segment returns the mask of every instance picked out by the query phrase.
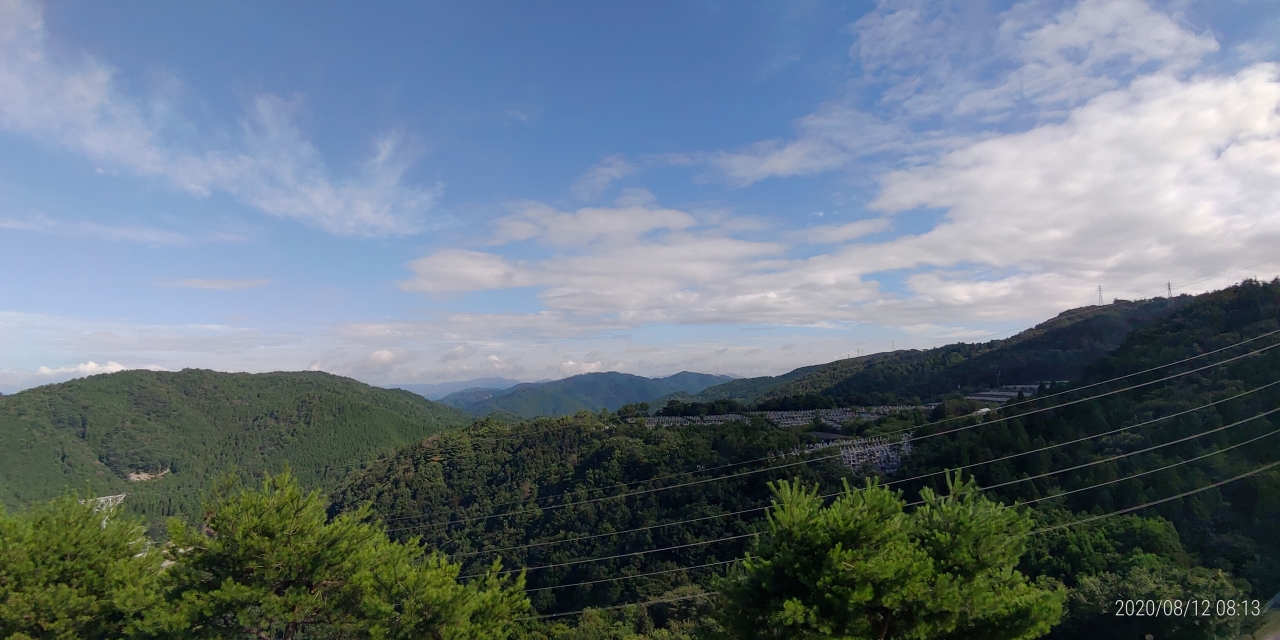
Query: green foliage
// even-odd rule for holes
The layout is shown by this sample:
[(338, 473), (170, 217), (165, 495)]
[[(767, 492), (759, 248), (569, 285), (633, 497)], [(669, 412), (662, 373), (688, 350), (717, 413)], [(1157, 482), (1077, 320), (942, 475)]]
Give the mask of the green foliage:
[(470, 390), (456, 393), (442, 398), (442, 402), (480, 416), (499, 411), (527, 419), (543, 416), (567, 416), (583, 411), (597, 412), (603, 409), (615, 410), (625, 405), (648, 402), (673, 393), (695, 393), (709, 386), (730, 380), (728, 376), (683, 372), (664, 378), (651, 378), (616, 372), (582, 374), (550, 382), (518, 385), (506, 390)]
[[(1056, 529), (1035, 538), (1022, 563), (1022, 571), (1058, 578), (1070, 588), (1067, 617), (1048, 637), (1064, 639), (1082, 637), (1114, 638), (1141, 637), (1150, 632), (1156, 637), (1192, 640), (1233, 637), (1251, 622), (1246, 616), (1191, 616), (1115, 616), (1115, 601), (1202, 601), (1239, 600), (1249, 587), (1223, 571), (1194, 566), (1171, 523), (1163, 519), (1125, 516), (1076, 526)], [(1042, 515), (1045, 524), (1067, 523), (1079, 517), (1072, 514), (1056, 512)]]
[(199, 530), (174, 520), (169, 557), (176, 563), (169, 571), (171, 608), (158, 623), (168, 631), (195, 637), (345, 638), (349, 637), (482, 639), (508, 637), (514, 620), (528, 609), (519, 577), (510, 584), (491, 573), (464, 585), (457, 582), (459, 568), (437, 553), (427, 554), (415, 539), (403, 545), (389, 541), (380, 527), (366, 522), (368, 510), (356, 510), (326, 522), (326, 502), (318, 492), (305, 493), (289, 474), (266, 478), (260, 491), (239, 492), (222, 498), (210, 510)]
[(19, 638), (378, 638), (501, 639), (512, 634), (529, 607), (520, 578), (502, 579), (490, 572), (464, 584), (458, 582), (459, 567), (437, 553), (426, 553), (415, 539), (404, 545), (389, 541), (380, 526), (368, 522), (368, 510), (357, 510), (328, 522), (325, 502), (318, 492), (305, 493), (289, 474), (267, 477), (260, 490), (224, 492), (210, 505), (199, 529), (173, 519), (171, 541), (161, 551), (146, 540), (139, 522), (66, 496), (15, 515), (0, 514), (0, 636)]
[(754, 408), (759, 411), (793, 411), (836, 408), (837, 402), (835, 398), (814, 393), (800, 395), (779, 397), (759, 402)]
[(1044, 635), (1061, 615), (1066, 592), (1047, 581), (1032, 582), (1014, 568), (1025, 548), (1030, 519), (1016, 511), (975, 495), (970, 484), (956, 484), (946, 497), (922, 491), (923, 506), (908, 514), (899, 495), (873, 483), (858, 491), (848, 489), (825, 508), (817, 492), (797, 483), (781, 482), (776, 485), (774, 505), (769, 514), (769, 530), (736, 573), (722, 583), (720, 618), (730, 636), (744, 640), (762, 638), (929, 638), (1034, 638)]
[(712, 617), (714, 610), (713, 594), (691, 584), (670, 590), (648, 606), (625, 606), (609, 610), (589, 609), (579, 615), (554, 618), (528, 623), (517, 635), (518, 640), (695, 640), (717, 638), (722, 635), (722, 630)]
[(649, 402), (642, 402), (638, 403), (625, 404), (616, 411), (616, 416), (621, 419), (640, 417), (649, 415), (650, 407)]
[(719, 400), (708, 402), (694, 402), (686, 403), (678, 399), (670, 399), (657, 414), (663, 416), (696, 416), (721, 415), (741, 413), (746, 410), (745, 406), (735, 400)]
[[(769, 503), (768, 480), (797, 475), (835, 490), (849, 471), (832, 460), (619, 498), (610, 497), (798, 461), (796, 457), (770, 462), (767, 457), (799, 447), (801, 436), (764, 425), (734, 424), (659, 428), (602, 422), (596, 414), (583, 414), (569, 418), (543, 419), (510, 426), (493, 423), (443, 433), (376, 464), (355, 477), (335, 496), (335, 509), (353, 509), (370, 502), (394, 536), (421, 535), (426, 545), (444, 550), (464, 565), (463, 574), (482, 572), (499, 555), (507, 569), (554, 564), (588, 557), (619, 556), (607, 560), (529, 571), (529, 587), (536, 589), (734, 559), (742, 554), (749, 537), (639, 556), (636, 552), (755, 532)], [(532, 592), (533, 604), (541, 614), (654, 599), (680, 586), (708, 581), (714, 572), (703, 570)], [(695, 522), (612, 535), (618, 532), (694, 518)], [(766, 459), (735, 467), (728, 464)]]
[[(201, 492), (232, 468), (246, 478), (292, 465), (304, 487), (331, 489), (354, 467), (441, 430), (471, 422), (467, 415), (405, 391), (378, 389), (352, 380), (318, 372), (235, 374), (186, 369), (180, 372), (125, 371), (36, 388), (0, 398), (0, 502), (21, 506), (47, 501), (68, 488), (91, 486), (96, 495), (129, 493), (125, 508), (156, 523), (166, 516), (198, 517)], [(130, 473), (156, 476), (131, 483)]]
[[(972, 462), (992, 459), (1107, 432), (1205, 405), (1280, 379), (1280, 350), (1274, 350), (1195, 374), (1094, 401), (920, 441), (900, 473), (906, 477)], [(1191, 441), (995, 490), (1004, 500), (1052, 498), (1056, 493), (1111, 483), (1039, 503), (1072, 511), (1101, 513), (1126, 508), (1210, 484), (1280, 459), (1280, 420), (1273, 415)], [(1280, 472), (1272, 470), (1216, 489), (1160, 505), (1145, 513), (1162, 516), (1175, 526), (1182, 546), (1202, 565), (1248, 579), (1249, 587), (1238, 596), (1267, 599), (1280, 588)], [(1238, 286), (1202, 296), (1173, 315), (1132, 333), (1116, 353), (1091, 367), (1086, 382), (1137, 372), (1223, 347), (1280, 328), (1280, 282), (1263, 283), (1248, 281)], [(1275, 387), (1147, 426), (974, 468), (979, 484), (986, 486), (1084, 464), (1176, 440), (1257, 415), (1280, 405), (1280, 388)], [(1277, 342), (1271, 337), (1219, 355), (1089, 390), (1096, 393), (1184, 371)], [(1258, 441), (1195, 462), (1117, 482), (1110, 482), (1193, 458), (1262, 436)], [(937, 427), (951, 429), (965, 423), (956, 421)]]
[(49, 503), (37, 505), (18, 515), (0, 513), (0, 637), (65, 639), (125, 637), (139, 631), (146, 614), (159, 602), (161, 553), (148, 548), (139, 523), (120, 514), (118, 509), (101, 509), (67, 494)]

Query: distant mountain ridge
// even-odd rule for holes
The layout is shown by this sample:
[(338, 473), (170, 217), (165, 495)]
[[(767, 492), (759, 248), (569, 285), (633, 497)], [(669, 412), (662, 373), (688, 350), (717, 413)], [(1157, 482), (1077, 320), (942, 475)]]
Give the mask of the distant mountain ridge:
[(1185, 295), (1170, 299), (1160, 298), (1141, 301), (1117, 301), (1111, 304), (1072, 309), (1009, 338), (981, 343), (958, 343), (925, 350), (902, 350), (874, 354), (800, 368), (779, 376), (738, 379), (691, 394), (677, 394), (659, 399), (659, 405), (672, 398), (705, 402), (726, 398), (749, 404), (814, 395), (825, 396), (846, 404), (876, 404), (915, 397), (927, 402), (951, 391), (970, 392), (1003, 384), (1032, 383), (1048, 380), (1078, 379), (1088, 366), (1117, 349), (1131, 332), (1179, 310), (1193, 301), (1193, 296)]
[(406, 391), (375, 388), (351, 379), (320, 372), (230, 373), (188, 369), (179, 372), (123, 371), (34, 388), (0, 398), (0, 502), (8, 508), (50, 499), (68, 490), (83, 491), (88, 487), (95, 495), (128, 493), (125, 508), (155, 522), (163, 516), (199, 514), (200, 496), (230, 471), (250, 480), (265, 471), (278, 473), (288, 465), (307, 488), (328, 489), (365, 463), (441, 431), (473, 422), (471, 416)]
[(464, 390), (481, 388), (505, 390), (522, 383), (520, 381), (501, 377), (485, 377), (468, 380), (437, 383), (411, 383), (386, 385), (386, 388), (406, 390), (422, 396), (430, 400), (438, 400), (452, 393)]
[(710, 386), (733, 380), (731, 376), (704, 374), (685, 371), (663, 378), (650, 378), (618, 372), (589, 373), (543, 383), (524, 383), (505, 390), (480, 388), (462, 390), (441, 398), (440, 402), (478, 416), (500, 413), (527, 419), (540, 416), (563, 416), (585, 411), (615, 410), (626, 404), (650, 402), (673, 393), (696, 393)]

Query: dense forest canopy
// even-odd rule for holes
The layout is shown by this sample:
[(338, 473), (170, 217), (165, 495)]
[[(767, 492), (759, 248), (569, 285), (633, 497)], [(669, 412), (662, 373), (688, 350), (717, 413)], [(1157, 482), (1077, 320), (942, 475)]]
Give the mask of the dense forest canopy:
[[(1280, 347), (1186, 376), (1100, 399), (920, 442), (903, 473), (912, 474), (948, 468), (962, 461), (988, 460), (1115, 430), (1109, 435), (972, 469), (979, 483), (988, 486), (1136, 452), (1246, 420), (1280, 407), (1280, 385), (1265, 386), (1280, 381)], [(1078, 512), (1104, 511), (1126, 508), (1232, 476), (1280, 458), (1280, 417), (1272, 414), (1173, 445), (994, 490), (1006, 500), (1036, 500), (1176, 464), (1216, 451), (1221, 453), (1172, 468), (1047, 500), (1043, 504)], [(1280, 587), (1280, 475), (1272, 471), (1187, 499), (1160, 505), (1151, 510), (1174, 523), (1187, 550), (1206, 566), (1223, 569), (1249, 581), (1255, 594), (1274, 594)], [(1091, 365), (1082, 382), (1098, 382), (1191, 357), (1280, 329), (1280, 283), (1248, 283), (1203, 297), (1174, 315), (1134, 332), (1113, 355)], [(1199, 360), (1089, 390), (1091, 394), (1131, 385), (1210, 364)], [(1223, 352), (1209, 361), (1223, 360), (1280, 343), (1280, 335)], [(1118, 430), (1155, 420), (1146, 427)]]
[(126, 508), (151, 519), (178, 514), (198, 514), (200, 493), (231, 469), (247, 477), (291, 466), (305, 487), (332, 488), (351, 470), (434, 433), (469, 423), (471, 417), (405, 391), (375, 388), (350, 379), (317, 372), (234, 374), (197, 370), (175, 372), (127, 371), (40, 387), (0, 398), (0, 502), (13, 507), (47, 500), (71, 489), (89, 489), (97, 495), (128, 493)]
[[(444, 549), (475, 571), (498, 555), (508, 567), (527, 567), (534, 608), (547, 613), (655, 599), (687, 589), (712, 588), (725, 560), (752, 548), (749, 539), (734, 537), (764, 530), (763, 511), (748, 511), (768, 503), (767, 480), (799, 477), (826, 495), (859, 473), (828, 461), (773, 470), (759, 452), (794, 447), (802, 436), (757, 422), (649, 428), (610, 416), (582, 414), (573, 418), (454, 431), (408, 449), (358, 475), (334, 497), (339, 510), (368, 502), (396, 536), (422, 535), (427, 546)], [(921, 490), (941, 490), (941, 474), (906, 483), (910, 478), (964, 465), (980, 486), (1003, 485), (987, 493), (1005, 502), (1036, 500), (1031, 517), (1038, 527), (1051, 527), (1131, 507), (1233, 477), (1280, 458), (1279, 422), (1271, 415), (1199, 437), (1190, 437), (1280, 407), (1280, 386), (1257, 389), (1280, 378), (1280, 335), (1231, 346), (1280, 328), (1280, 283), (1249, 283), (1174, 306), (1157, 300), (1136, 308), (1162, 310), (1125, 337), (1113, 354), (1094, 361), (1076, 382), (1045, 389), (1054, 399), (1028, 402), (1009, 410), (1033, 413), (1015, 421), (969, 415), (973, 403), (943, 403), (933, 417), (947, 422), (917, 429), (912, 455), (891, 480), (911, 498)], [(1079, 631), (1119, 638), (1136, 627), (1106, 614), (1108, 597), (1195, 597), (1195, 592), (1268, 600), (1277, 589), (1280, 474), (1273, 470), (1135, 514), (1052, 530), (1031, 540), (1018, 566), (1030, 576), (1056, 580), (1068, 590), (1067, 609), (1055, 636), (1072, 637)], [(1139, 372), (1219, 349), (1221, 354), (1073, 393), (1070, 388)], [(746, 470), (760, 473), (636, 495), (631, 492)], [(1162, 629), (1180, 637), (1212, 637), (1194, 622), (1164, 621)], [(714, 409), (715, 403), (673, 403), (665, 413), (681, 415)], [(1205, 370), (1120, 393), (1109, 392), (1198, 368)], [(1105, 392), (1105, 397), (1042, 412), (1045, 407)], [(1115, 434), (1073, 442), (1110, 431)]]
[[(527, 581), (531, 588), (551, 588), (531, 596), (536, 608), (547, 613), (640, 600), (688, 583), (693, 576), (679, 573), (626, 582), (599, 583), (579, 588), (553, 588), (566, 584), (732, 559), (742, 555), (769, 499), (768, 481), (796, 476), (834, 490), (850, 472), (830, 458), (811, 465), (794, 465), (795, 458), (770, 460), (801, 445), (801, 436), (762, 424), (730, 424), (690, 429), (656, 429), (586, 413), (573, 417), (538, 420), (514, 426), (493, 423), (442, 433), (384, 460), (353, 476), (334, 499), (338, 511), (370, 503), (398, 540), (419, 535), (427, 546), (444, 550), (463, 564), (464, 573), (478, 572), (499, 557), (508, 568), (551, 565), (584, 557), (622, 555), (612, 560), (529, 571)], [(727, 473), (746, 472), (786, 464), (775, 471), (666, 490), (643, 492)], [(684, 545), (731, 536), (741, 536), (725, 542), (630, 556), (635, 551)], [(696, 518), (704, 519), (683, 526), (648, 528), (659, 523)]]

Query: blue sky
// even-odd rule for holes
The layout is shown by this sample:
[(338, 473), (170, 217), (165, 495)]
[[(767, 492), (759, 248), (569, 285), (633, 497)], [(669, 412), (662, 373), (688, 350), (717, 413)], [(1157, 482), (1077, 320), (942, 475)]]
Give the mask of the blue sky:
[(1096, 299), (1152, 297), (1171, 285), (1192, 294), (1280, 270), (1280, 2), (887, 2), (387, 3), (310, 6), (241, 2), (191, 5), (0, 0), (0, 269), (0, 392), (121, 368), (330, 371), (377, 384), (445, 381), (497, 375), (532, 381), (606, 369), (659, 376), (686, 370), (760, 376), (858, 353), (998, 337)]

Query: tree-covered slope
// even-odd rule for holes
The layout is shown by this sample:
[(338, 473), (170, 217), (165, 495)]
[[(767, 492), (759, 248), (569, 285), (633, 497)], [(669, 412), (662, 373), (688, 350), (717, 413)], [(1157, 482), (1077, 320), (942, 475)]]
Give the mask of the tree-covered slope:
[[(897, 480), (962, 466), (984, 487), (1036, 477), (983, 492), (1006, 503), (1036, 500), (1025, 512), (1041, 527), (1064, 526), (1036, 533), (1020, 565), (1028, 576), (1060, 581), (1068, 591), (1068, 616), (1053, 637), (1127, 638), (1141, 625), (1107, 613), (1116, 599), (1269, 599), (1280, 587), (1280, 468), (1130, 514), (1077, 523), (1210, 485), (1280, 460), (1280, 421), (1275, 415), (1148, 452), (1142, 451), (1280, 407), (1280, 385), (1233, 397), (1280, 379), (1279, 347), (1187, 376), (1004, 422), (963, 414), (941, 425), (917, 427), (914, 448)], [(417, 535), (465, 565), (464, 574), (480, 572), (499, 556), (505, 568), (529, 567), (530, 595), (539, 614), (669, 597), (707, 587), (716, 567), (680, 570), (730, 559), (749, 549), (748, 534), (761, 530), (760, 512), (736, 513), (768, 504), (765, 479), (797, 477), (830, 493), (850, 471), (836, 467), (801, 466), (639, 494), (657, 487), (696, 481), (765, 465), (715, 468), (794, 448), (798, 435), (760, 425), (736, 424), (655, 429), (585, 414), (505, 426), (491, 422), (444, 433), (372, 465), (334, 494), (338, 511), (369, 503), (400, 540)], [(1280, 334), (1232, 348), (1239, 341), (1280, 329), (1280, 283), (1248, 283), (1192, 300), (1127, 334), (1119, 348), (1086, 369), (1076, 385), (1141, 371), (1227, 346), (1227, 352), (1085, 391), (1019, 405), (1024, 411), (1172, 374), (1280, 343)], [(1164, 637), (1209, 638), (1212, 630), (1191, 619), (1167, 619), (1152, 627)], [(893, 485), (912, 501), (926, 482), (915, 480)], [(1128, 431), (1108, 432), (1199, 407), (1189, 414)], [(927, 482), (945, 490), (942, 474)], [(974, 427), (935, 436), (942, 428)]]
[(442, 430), (471, 422), (467, 415), (405, 391), (374, 388), (353, 380), (318, 372), (235, 374), (198, 370), (175, 372), (126, 371), (40, 387), (0, 398), (0, 501), (12, 507), (50, 499), (71, 488), (101, 494), (127, 493), (126, 507), (149, 517), (193, 513), (199, 508), (199, 494), (230, 470), (247, 476), (291, 466), (306, 487), (331, 488), (353, 467)]
[(1110, 305), (1073, 309), (1010, 338), (982, 343), (958, 343), (927, 350), (903, 350), (869, 355), (798, 369), (782, 376), (742, 379), (707, 388), (691, 398), (697, 400), (733, 399), (746, 403), (792, 398), (813, 394), (827, 395), (841, 404), (881, 404), (916, 398), (927, 401), (956, 390), (968, 392), (1001, 384), (1032, 384), (1047, 380), (1073, 380), (1079, 378), (1088, 366), (1118, 348), (1131, 331), (1181, 308), (1193, 299), (1188, 295), (1169, 300), (1161, 299), (1134, 302), (1120, 301)]
[(616, 372), (583, 374), (545, 383), (526, 383), (506, 390), (488, 389), (467, 389), (442, 398), (441, 402), (481, 416), (496, 412), (501, 412), (525, 418), (572, 415), (582, 411), (614, 410), (626, 404), (648, 402), (676, 392), (695, 393), (709, 386), (728, 381), (731, 377), (689, 372), (683, 372), (663, 378), (651, 378)]
[[(1280, 380), (1279, 347), (1188, 375), (1082, 403), (919, 442), (902, 473), (907, 476), (951, 467), (960, 463), (1018, 456), (971, 470), (984, 487), (1081, 465), (1088, 466), (997, 489), (1006, 500), (1041, 500), (1036, 506), (1096, 514), (1124, 509), (1200, 488), (1280, 461), (1280, 414), (1274, 414), (1197, 437), (1191, 437), (1280, 408), (1280, 385), (1265, 387)], [(1082, 383), (1101, 382), (1227, 347), (1225, 352), (1045, 401), (1052, 404), (1161, 378), (1280, 344), (1280, 334), (1233, 347), (1241, 341), (1280, 329), (1280, 281), (1246, 283), (1199, 297), (1178, 312), (1131, 333), (1115, 353), (1089, 367)], [(1280, 588), (1280, 469), (1274, 469), (1141, 512), (1173, 521), (1182, 544), (1198, 563), (1249, 580), (1243, 590), (1266, 601)], [(1073, 443), (1028, 455), (1016, 455), (1059, 443)], [(1103, 437), (1074, 441), (1115, 431)], [(1147, 426), (1137, 425), (1168, 416)], [(1064, 497), (1044, 500), (1062, 492)]]
[[(760, 423), (670, 428), (655, 428), (600, 420), (598, 414), (585, 414), (506, 425), (489, 422), (440, 434), (378, 462), (354, 476), (335, 496), (335, 510), (349, 510), (369, 502), (397, 539), (420, 536), (428, 547), (442, 549), (464, 565), (464, 575), (481, 572), (500, 556), (505, 568), (535, 567), (583, 558), (623, 555), (609, 560), (529, 571), (526, 582), (533, 589), (727, 560), (741, 556), (750, 538), (633, 556), (628, 553), (750, 533), (761, 527), (763, 512), (708, 518), (769, 505), (768, 481), (797, 477), (835, 491), (849, 471), (830, 460), (625, 497), (609, 497), (797, 461), (759, 459), (796, 448), (801, 436)], [(553, 612), (639, 601), (692, 582), (705, 582), (712, 574), (701, 572), (529, 592), (538, 611)], [(607, 534), (692, 518), (704, 518), (696, 522), (614, 535)]]

